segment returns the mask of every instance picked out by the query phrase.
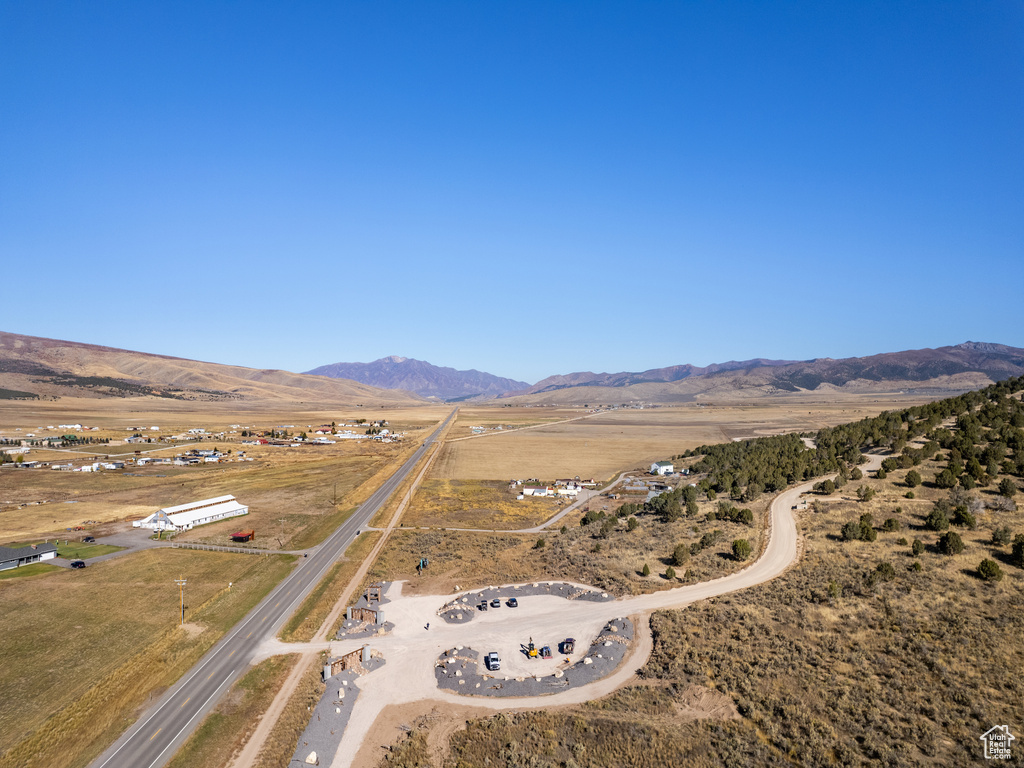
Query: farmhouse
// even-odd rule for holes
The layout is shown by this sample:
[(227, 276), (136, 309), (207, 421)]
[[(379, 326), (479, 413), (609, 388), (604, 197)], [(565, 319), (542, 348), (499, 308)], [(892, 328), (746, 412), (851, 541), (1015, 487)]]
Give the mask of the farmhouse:
[(148, 528), (154, 530), (189, 530), (195, 526), (214, 522), (248, 513), (248, 506), (240, 504), (231, 494), (219, 497), (161, 509), (143, 520), (133, 521), (133, 527)]
[(17, 548), (12, 548), (0, 546), (0, 571), (16, 568), (25, 565), (55, 558), (57, 553), (57, 548), (55, 544), (46, 543)]
[(550, 487), (542, 487), (524, 486), (523, 491), (523, 495), (528, 496), (555, 496), (554, 489)]
[(653, 463), (650, 470), (651, 474), (662, 475), (672, 474), (674, 470), (672, 462), (662, 461)]

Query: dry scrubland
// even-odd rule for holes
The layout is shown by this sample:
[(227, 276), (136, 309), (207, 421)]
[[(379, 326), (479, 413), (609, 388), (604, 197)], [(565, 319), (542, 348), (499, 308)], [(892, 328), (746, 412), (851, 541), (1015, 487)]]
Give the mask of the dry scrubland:
[[(990, 510), (979, 515), (977, 529), (955, 528), (967, 546), (961, 555), (944, 555), (935, 546), (940, 534), (925, 529), (924, 520), (935, 501), (950, 494), (931, 485), (915, 488), (915, 500), (905, 499), (907, 470), (897, 470), (884, 479), (852, 480), (837, 496), (817, 499), (812, 510), (801, 514), (806, 550), (800, 563), (775, 581), (753, 589), (651, 617), (656, 646), (637, 683), (601, 701), (551, 712), (508, 714), (474, 722), (451, 738), (444, 768), (488, 765), (593, 768), (681, 765), (945, 765), (982, 764), (980, 735), (996, 724), (1024, 724), (1024, 644), (1024, 571), (1009, 563), (1009, 546), (992, 544), (992, 531), (1001, 526), (1024, 531), (1023, 513)], [(734, 702), (739, 719), (695, 719), (685, 703), (696, 688), (718, 691)], [(415, 733), (382, 766), (441, 765), (428, 759), (423, 731)], [(840, 529), (866, 512), (872, 513), (877, 540), (842, 542)], [(978, 579), (977, 566), (984, 557), (998, 561), (1006, 576), (995, 585)], [(916, 468), (928, 482), (945, 464), (929, 460)], [(878, 491), (869, 502), (858, 501), (854, 492), (862, 484)], [(900, 530), (878, 531), (889, 516), (899, 520)], [(994, 498), (995, 487), (974, 490), (981, 499)], [(926, 546), (918, 558), (910, 547), (916, 538)], [(1014, 744), (1014, 766), (1023, 761)]]
[[(457, 584), (466, 590), (496, 584), (565, 578), (595, 586), (618, 595), (638, 594), (717, 577), (744, 567), (732, 557), (732, 540), (745, 537), (756, 553), (760, 550), (767, 497), (743, 505), (754, 513), (754, 524), (750, 526), (725, 520), (707, 520), (708, 513), (718, 509), (718, 502), (700, 501), (698, 514), (669, 522), (652, 513), (637, 514), (635, 530), (629, 530), (628, 518), (617, 518), (616, 509), (624, 500), (595, 499), (590, 506), (595, 512), (607, 507), (607, 518), (616, 521), (602, 532), (603, 519), (581, 527), (582, 512), (574, 512), (563, 519), (564, 527), (542, 534), (498, 534), (449, 531), (396, 530), (367, 574), (366, 584), (381, 580), (407, 579), (409, 593), (449, 594)], [(679, 544), (691, 545), (713, 531), (719, 532), (716, 542), (674, 567), (676, 578), (669, 581), (664, 575)], [(420, 557), (428, 557), (431, 566), (423, 575), (416, 575), (415, 567)], [(650, 569), (649, 577), (641, 574), (646, 563)]]
[[(0, 766), (55, 768), (86, 763), (135, 718), (129, 717), (185, 671), (287, 573), (295, 558), (282, 556), (250, 556), (151, 549), (132, 556), (99, 563), (81, 571), (63, 570), (38, 578), (0, 582), (4, 632), (0, 632), (0, 654), (6, 672), (0, 680)], [(178, 627), (179, 598), (174, 579), (185, 575), (187, 631)]]

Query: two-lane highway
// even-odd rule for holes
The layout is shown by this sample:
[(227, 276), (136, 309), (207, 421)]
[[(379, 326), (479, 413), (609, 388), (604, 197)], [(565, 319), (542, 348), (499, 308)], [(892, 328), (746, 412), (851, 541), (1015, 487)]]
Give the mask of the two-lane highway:
[(355, 538), (357, 531), (363, 529), (429, 449), (432, 443), (456, 414), (454, 410), (404, 464), (343, 524), (308, 557), (301, 559), (294, 570), (230, 632), (218, 643), (117, 741), (93, 763), (94, 768), (158, 768), (166, 763), (221, 696), (248, 666), (253, 653), (263, 640), (273, 636)]

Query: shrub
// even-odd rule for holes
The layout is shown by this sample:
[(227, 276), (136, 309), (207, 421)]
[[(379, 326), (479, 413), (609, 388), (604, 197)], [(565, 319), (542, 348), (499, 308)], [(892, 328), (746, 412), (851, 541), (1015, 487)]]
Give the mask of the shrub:
[(538, 538), (533, 547), (533, 549), (537, 550), (545, 548), (546, 543), (544, 537)]
[(881, 480), (887, 478), (887, 473), (884, 468), (880, 468), (876, 473), (876, 478)]
[(678, 544), (674, 550), (671, 560), (674, 566), (680, 567), (686, 564), (690, 557), (690, 549), (688, 544)]
[(879, 580), (886, 581), (890, 581), (895, 578), (896, 573), (894, 567), (888, 562), (881, 562), (876, 567), (875, 571)]
[(837, 599), (841, 596), (842, 592), (842, 588), (835, 580), (831, 580), (828, 585), (827, 590), (828, 597), (832, 599)]
[(856, 467), (851, 471), (850, 478), (852, 480), (858, 480), (862, 479), (863, 475), (862, 471)]
[(979, 565), (978, 570), (979, 574), (983, 580), (991, 582), (998, 582), (1003, 578), (1003, 574), (997, 563), (993, 560), (985, 558)]
[(918, 572), (922, 571), (922, 566), (920, 561), (916, 560), (912, 563), (911, 568), (914, 572)]
[(1024, 534), (1017, 534), (1014, 538), (1012, 547), (1011, 562), (1016, 566), (1024, 568)]
[(841, 532), (841, 537), (843, 541), (848, 541), (859, 540), (861, 537), (861, 527), (859, 523), (851, 520), (844, 525)]
[(651, 570), (649, 564), (645, 563), (642, 570), (642, 574), (645, 578), (646, 577), (650, 576)]
[(995, 529), (992, 534), (991, 543), (996, 546), (1004, 546), (1012, 541), (1012, 535), (1010, 529), (1004, 526), (1004, 527)]
[(910, 470), (907, 474), (905, 480), (907, 487), (913, 488), (921, 485), (922, 480), (920, 474), (915, 470)]
[(935, 476), (935, 483), (937, 487), (945, 489), (952, 488), (957, 485), (957, 477), (947, 467)]
[(897, 540), (897, 545), (901, 546), (905, 546), (909, 543), (907, 539), (905, 537), (901, 537), (901, 538)]
[(939, 550), (945, 554), (950, 555), (960, 554), (964, 549), (964, 544), (961, 538), (956, 532), (948, 531), (939, 538), (938, 544)]
[(636, 529), (639, 525), (636, 517), (628, 517), (627, 526), (627, 531), (632, 531)]
[(912, 491), (907, 491), (904, 497), (908, 499), (914, 499), (916, 494)]
[(902, 526), (900, 522), (897, 518), (891, 517), (885, 520), (882, 526), (882, 530), (885, 532), (892, 532), (900, 530)]
[(945, 511), (941, 506), (935, 506), (927, 518), (925, 522), (927, 529), (935, 531), (943, 531), (949, 529), (950, 523)]
[(732, 547), (733, 555), (736, 560), (744, 561), (749, 558), (752, 550), (750, 543), (745, 539), (738, 539), (733, 542)]
[(1008, 478), (1004, 478), (1000, 483), (998, 489), (1000, 495), (1007, 498), (1013, 498), (1017, 491), (1016, 485), (1012, 479)]
[(918, 556), (923, 553), (925, 548), (923, 542), (919, 539), (914, 539), (912, 546), (912, 552), (914, 556)]
[(676, 573), (673, 567), (669, 566), (665, 572), (665, 578), (670, 581), (676, 579)]
[(973, 530), (976, 528), (976, 518), (968, 511), (966, 507), (961, 506), (956, 508), (951, 522), (955, 525)]

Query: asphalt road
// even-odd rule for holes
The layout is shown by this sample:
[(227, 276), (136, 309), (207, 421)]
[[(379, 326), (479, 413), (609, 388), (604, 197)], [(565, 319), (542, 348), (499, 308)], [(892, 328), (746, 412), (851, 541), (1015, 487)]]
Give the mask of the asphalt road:
[(283, 581), (105, 752), (92, 763), (93, 768), (157, 768), (166, 764), (203, 718), (248, 666), (254, 653), (263, 641), (276, 635), (277, 631), (355, 538), (357, 531), (366, 527), (369, 520), (387, 500), (423, 456), (441, 431), (454, 416), (454, 411), (409, 459), (321, 545), (306, 558), (301, 558), (292, 573)]

